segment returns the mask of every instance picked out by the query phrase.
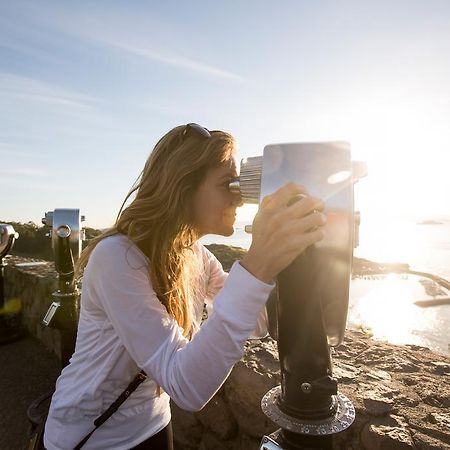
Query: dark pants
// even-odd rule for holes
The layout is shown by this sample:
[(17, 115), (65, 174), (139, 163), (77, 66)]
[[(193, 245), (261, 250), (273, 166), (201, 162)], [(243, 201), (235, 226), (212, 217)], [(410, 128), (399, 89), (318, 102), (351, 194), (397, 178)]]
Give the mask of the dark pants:
[(169, 424), (164, 428), (156, 434), (129, 450), (173, 450), (173, 436), (172, 425), (170, 421)]

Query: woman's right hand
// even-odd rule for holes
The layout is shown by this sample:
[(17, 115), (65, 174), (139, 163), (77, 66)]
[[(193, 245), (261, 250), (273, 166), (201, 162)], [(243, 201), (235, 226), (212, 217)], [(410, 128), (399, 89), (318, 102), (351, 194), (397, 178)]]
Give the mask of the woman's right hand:
[(309, 246), (323, 239), (324, 234), (321, 228), (326, 222), (326, 216), (322, 213), (324, 206), (323, 202), (317, 198), (309, 197), (305, 188), (297, 184), (289, 182), (272, 194), (263, 199), (252, 226), (252, 243), (247, 253), (241, 261), (241, 265), (248, 271), (263, 282), (269, 283), (300, 254)]

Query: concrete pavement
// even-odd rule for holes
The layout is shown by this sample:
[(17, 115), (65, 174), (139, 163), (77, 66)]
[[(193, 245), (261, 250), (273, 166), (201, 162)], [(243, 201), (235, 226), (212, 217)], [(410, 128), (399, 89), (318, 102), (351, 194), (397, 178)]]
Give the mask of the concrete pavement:
[(27, 415), (27, 408), (36, 398), (52, 389), (60, 372), (60, 363), (56, 355), (48, 351), (38, 339), (26, 335), (17, 341), (0, 345), (0, 450), (21, 450), (25, 448), (30, 427)]

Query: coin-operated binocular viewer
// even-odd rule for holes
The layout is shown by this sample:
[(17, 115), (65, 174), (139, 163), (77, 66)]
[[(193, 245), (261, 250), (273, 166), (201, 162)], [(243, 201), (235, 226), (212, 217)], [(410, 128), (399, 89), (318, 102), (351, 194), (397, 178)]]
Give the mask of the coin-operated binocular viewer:
[(4, 258), (12, 248), (16, 239), (20, 236), (15, 231), (12, 225), (6, 224), (0, 224), (0, 308), (3, 308), (5, 303), (4, 290), (4, 271), (5, 265), (3, 260)]
[(348, 398), (338, 392), (337, 382), (332, 373), (330, 346), (338, 346), (343, 340), (346, 324), (353, 248), (357, 242), (357, 231), (359, 223), (359, 214), (354, 212), (353, 188), (356, 181), (367, 174), (365, 163), (351, 162), (350, 145), (344, 142), (327, 142), (329, 143), (282, 144), (265, 146), (263, 157), (248, 158), (242, 161), (239, 179), (230, 184), (230, 189), (241, 194), (243, 202), (258, 203), (265, 196), (274, 192), (289, 180), (305, 186), (312, 195), (324, 200), (327, 223), (324, 228), (324, 239), (310, 247), (278, 275), (274, 306), (268, 309), (270, 335), (277, 340), (281, 370), (281, 384), (268, 392), (262, 400), (262, 411), (281, 428), (262, 440), (260, 450), (332, 449), (333, 435), (349, 427), (354, 420), (355, 410)]
[(43, 224), (51, 228), (50, 233), (56, 270), (58, 274), (58, 288), (52, 295), (53, 301), (43, 320), (44, 325), (61, 330), (61, 360), (63, 367), (67, 365), (75, 347), (76, 335), (79, 313), (79, 291), (75, 283), (74, 266), (81, 253), (84, 236), (84, 231), (81, 226), (84, 217), (80, 215), (79, 209), (57, 209), (47, 212), (42, 220)]
[[(4, 262), (4, 258), (12, 248), (16, 239), (20, 236), (15, 231), (13, 226), (9, 224), (0, 224), (0, 310), (4, 311), (5, 305), (6, 304), (4, 282), (4, 271), (6, 265)], [(0, 314), (0, 342), (6, 342), (19, 336), (21, 327), (20, 322), (20, 315), (14, 314)]]

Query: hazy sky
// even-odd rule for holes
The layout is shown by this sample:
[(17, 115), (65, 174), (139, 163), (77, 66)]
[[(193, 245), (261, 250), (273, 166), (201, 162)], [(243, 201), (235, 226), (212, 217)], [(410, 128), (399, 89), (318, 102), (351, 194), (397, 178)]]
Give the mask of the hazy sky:
[(276, 142), (346, 140), (351, 142), (354, 158), (367, 160), (370, 176), (357, 186), (358, 207), (369, 215), (391, 214), (450, 215), (449, 153), (450, 149), (450, 2), (429, 0), (327, 1), (127, 1), (0, 1), (0, 219), (39, 222), (45, 211), (60, 207), (80, 207), (90, 227), (110, 226), (124, 197), (159, 137), (178, 123), (197, 122), (211, 129), (223, 129), (235, 135), (239, 145), (238, 158), (262, 154), (264, 145)]

